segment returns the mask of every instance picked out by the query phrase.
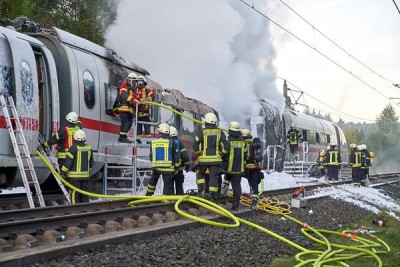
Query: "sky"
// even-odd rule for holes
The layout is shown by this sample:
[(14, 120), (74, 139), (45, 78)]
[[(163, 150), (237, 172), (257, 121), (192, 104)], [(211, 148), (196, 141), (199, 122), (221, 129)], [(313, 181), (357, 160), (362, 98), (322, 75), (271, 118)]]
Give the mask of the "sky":
[[(125, 58), (147, 69), (153, 78), (165, 88), (177, 88), (187, 96), (198, 99), (217, 109), (226, 121), (236, 120), (241, 122), (258, 112), (257, 99), (266, 98), (282, 112), (284, 106), (282, 91), (283, 79), (287, 79), (290, 88), (303, 90), (307, 95), (300, 102), (318, 110), (328, 111), (337, 119), (336, 113), (346, 121), (373, 121), (389, 102), (388, 97), (400, 97), (400, 88), (393, 87), (392, 83), (400, 83), (397, 77), (400, 54), (400, 15), (392, 1), (354, 0), (333, 0), (329, 1), (307, 0), (300, 1), (288, 0), (245, 0), (254, 10), (239, 0), (168, 0), (121, 0), (118, 5), (116, 22), (106, 32), (106, 46), (114, 50)], [(328, 40), (315, 29), (334, 41), (340, 48)], [(309, 22), (302, 20), (296, 13)], [(305, 109), (299, 106), (298, 111)], [(275, 22), (269, 21), (266, 16)]]

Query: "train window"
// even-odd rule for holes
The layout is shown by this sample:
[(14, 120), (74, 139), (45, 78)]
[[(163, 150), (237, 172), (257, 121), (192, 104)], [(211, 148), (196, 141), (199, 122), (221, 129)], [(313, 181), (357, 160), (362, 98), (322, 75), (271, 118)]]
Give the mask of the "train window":
[(327, 144), (326, 141), (326, 134), (325, 133), (321, 133), (320, 135), (319, 133), (320, 139), (320, 144), (322, 145), (326, 145)]
[(307, 130), (302, 130), (303, 141), (308, 141), (308, 134)]
[(0, 92), (1, 92), (6, 96), (7, 96), (12, 92), (13, 82), (13, 75), (12, 68), (4, 65), (0, 65), (0, 80), (3, 87), (2, 89), (0, 86)]
[(20, 77), (21, 86), (23, 99), (24, 105), (27, 107), (31, 107), (33, 102), (33, 96), (34, 98), (33, 91), (33, 79), (31, 70), (27, 62), (23, 61), (21, 64)]
[(95, 102), (95, 96), (94, 79), (91, 73), (87, 71), (85, 71), (83, 75), (84, 96), (85, 103), (88, 109), (93, 109)]
[(331, 140), (331, 137), (328, 133), (327, 135), (327, 144), (330, 144)]
[[(200, 132), (202, 129), (202, 124), (196, 123), (194, 123), (194, 131), (196, 132)], [(203, 121), (203, 117), (199, 114), (195, 113), (196, 114), (193, 114), (194, 119), (201, 121)]]
[(104, 84), (105, 98), (106, 114), (108, 115), (112, 115), (112, 111), (114, 103), (118, 93), (118, 88), (115, 86), (110, 86), (109, 84), (105, 83)]
[(316, 132), (312, 130), (309, 131), (308, 142), (310, 144), (316, 144)]
[[(183, 129), (182, 130), (187, 133), (190, 132), (194, 132), (194, 122), (186, 118), (182, 118), (182, 125)], [(185, 111), (184, 110), (183, 114), (191, 118), (193, 118), (193, 114), (191, 112)]]
[(162, 123), (164, 122), (172, 126), (175, 126), (176, 122), (175, 113), (172, 112), (172, 111), (162, 108), (161, 109), (161, 116), (160, 123)]
[(320, 137), (319, 133), (316, 133), (316, 143), (319, 144), (320, 144)]

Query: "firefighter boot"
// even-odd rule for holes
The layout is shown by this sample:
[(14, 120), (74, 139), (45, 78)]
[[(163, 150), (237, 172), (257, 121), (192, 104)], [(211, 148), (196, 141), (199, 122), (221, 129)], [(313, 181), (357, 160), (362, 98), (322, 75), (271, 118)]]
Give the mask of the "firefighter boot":
[(121, 135), (120, 136), (118, 139), (118, 142), (123, 143), (134, 143), (126, 137), (127, 136)]
[(252, 197), (252, 203), (250, 208), (255, 210), (256, 208), (257, 210), (258, 197)]
[(239, 203), (237, 202), (233, 202), (232, 205), (231, 210), (234, 211), (238, 211), (239, 209)]

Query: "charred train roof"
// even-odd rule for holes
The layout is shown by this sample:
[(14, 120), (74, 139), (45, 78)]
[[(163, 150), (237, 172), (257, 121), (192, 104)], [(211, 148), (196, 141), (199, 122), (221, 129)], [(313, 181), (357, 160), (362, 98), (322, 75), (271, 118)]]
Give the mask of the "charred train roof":
[(179, 90), (175, 89), (157, 89), (158, 94), (162, 95), (162, 103), (166, 104), (176, 108), (192, 112), (200, 114), (203, 116), (207, 113), (211, 112), (219, 116), (216, 110), (212, 108), (200, 101), (195, 99), (189, 98), (183, 95)]
[[(147, 75), (151, 74), (145, 69), (132, 62), (129, 62), (122, 58), (114, 51), (101, 46), (83, 38), (62, 30), (55, 27), (53, 27), (53, 31), (51, 31), (52, 35), (56, 36), (60, 42), (66, 45), (73, 47), (77, 49), (86, 51), (94, 54), (98, 56), (109, 60), (117, 64), (122, 66)], [(35, 36), (47, 36), (51, 34), (47, 33), (30, 33), (30, 35)]]

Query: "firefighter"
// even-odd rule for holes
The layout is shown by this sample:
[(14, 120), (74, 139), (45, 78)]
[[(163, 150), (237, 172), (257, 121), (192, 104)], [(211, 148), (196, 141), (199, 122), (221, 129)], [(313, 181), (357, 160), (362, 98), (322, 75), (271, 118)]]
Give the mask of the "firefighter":
[(297, 156), (298, 144), (303, 138), (301, 134), (298, 130), (294, 128), (294, 123), (291, 123), (291, 125), (289, 131), (287, 132), (286, 139), (290, 147), (290, 152), (292, 156), (296, 158)]
[(319, 156), (316, 163), (317, 163), (318, 171), (320, 176), (325, 176), (325, 170), (324, 157), (325, 153), (324, 149), (320, 149), (319, 154)]
[[(145, 133), (145, 137), (147, 138), (151, 137), (150, 129), (150, 125), (141, 123), (141, 122), (145, 122), (149, 123), (150, 121), (150, 106), (146, 104), (140, 104), (139, 102), (138, 109), (138, 113), (137, 134), (137, 138), (140, 138), (142, 135), (142, 128), (144, 128)], [(146, 78), (142, 76), (138, 76), (137, 83), (137, 87), (135, 91), (134, 92), (134, 98), (138, 100), (139, 101), (154, 101), (155, 97), (155, 96), (151, 89), (147, 87), (146, 88), (147, 84)], [(140, 140), (136, 140), (139, 142), (140, 144)]]
[[(228, 153), (223, 156), (222, 168), (222, 172), (225, 173), (224, 181), (224, 185), (231, 183), (232, 187), (233, 195), (232, 210), (237, 211), (239, 208), (239, 204), (242, 192), (241, 187), (241, 179), (244, 174), (244, 167), (246, 163), (245, 159), (245, 155), (247, 152), (247, 148), (246, 143), (241, 135), (240, 126), (238, 122), (232, 121), (229, 125), (228, 139), (228, 143), (226, 147)], [(258, 182), (257, 185), (258, 188)]]
[(151, 141), (150, 148), (150, 157), (153, 170), (152, 175), (149, 182), (146, 194), (148, 196), (153, 195), (155, 191), (157, 182), (161, 174), (163, 179), (164, 184), (163, 195), (175, 195), (174, 184), (174, 175), (178, 174), (179, 168), (181, 163), (179, 155), (179, 149), (176, 142), (172, 140), (169, 135), (170, 133), (170, 126), (165, 123), (161, 123), (158, 127), (159, 135), (157, 139)]
[(63, 166), (66, 156), (66, 154), (71, 146), (73, 145), (74, 141), (73, 136), (76, 131), (82, 128), (81, 123), (78, 119), (78, 115), (74, 112), (71, 112), (66, 115), (66, 121), (67, 121), (66, 125), (62, 127), (48, 140), (43, 143), (43, 147), (48, 148), (57, 143), (57, 151), (56, 155), (58, 159), (58, 163), (60, 167)]
[(351, 150), (349, 158), (349, 164), (352, 170), (352, 179), (354, 184), (360, 183), (360, 179), (361, 163), (361, 150), (358, 149), (356, 144), (353, 143), (348, 146), (352, 149)]
[[(93, 165), (93, 153), (89, 144), (85, 144), (86, 139), (86, 135), (84, 131), (79, 129), (75, 132), (73, 136), (75, 142), (68, 150), (64, 164), (61, 168), (62, 177), (66, 177), (69, 182), (74, 186), (84, 191), (89, 191), (89, 178), (90, 170)], [(71, 197), (72, 203), (81, 203), (89, 201), (89, 196), (73, 191)]]
[[(202, 197), (206, 197), (206, 190), (210, 191), (207, 195), (208, 198), (213, 199), (216, 197), (219, 189), (218, 184), (218, 175), (220, 174), (221, 170), (222, 155), (229, 153), (225, 148), (227, 144), (226, 137), (222, 130), (217, 127), (218, 120), (216, 115), (212, 113), (207, 113), (204, 118), (205, 126), (200, 132), (196, 134), (195, 140), (193, 144), (193, 150), (198, 156), (198, 165), (196, 171), (196, 176), (199, 192)], [(207, 169), (209, 174), (209, 188), (206, 188), (206, 173)]]
[(127, 77), (127, 79), (120, 85), (119, 90), (117, 97), (116, 104), (116, 112), (120, 114), (121, 123), (120, 130), (120, 135), (117, 142), (124, 143), (132, 143), (132, 141), (128, 139), (128, 133), (132, 126), (134, 117), (135, 107), (137, 101), (134, 97), (134, 91), (137, 85), (138, 77), (133, 71)]
[(327, 167), (328, 179), (330, 181), (334, 180), (338, 180), (340, 164), (341, 164), (341, 157), (336, 145), (335, 144), (331, 144), (324, 157), (324, 163), (325, 163)]
[(246, 160), (245, 169), (245, 173), (244, 177), (248, 179), (248, 182), (250, 187), (252, 203), (251, 208), (256, 210), (258, 199), (258, 194), (259, 192), (258, 187), (261, 181), (262, 174), (261, 171), (262, 167), (261, 165), (261, 161), (255, 157), (255, 149), (254, 144), (250, 130), (246, 129), (242, 129), (241, 134), (243, 138), (246, 143), (246, 147), (245, 162)]
[(361, 164), (361, 168), (362, 176), (361, 174), (362, 180), (361, 178), (360, 182), (362, 186), (367, 186), (367, 182), (369, 178), (369, 169), (371, 165), (370, 154), (371, 153), (367, 150), (367, 146), (364, 144), (362, 144), (360, 148), (361, 150), (361, 159), (362, 157)]
[(178, 173), (174, 176), (175, 187), (175, 191), (176, 195), (183, 195), (184, 193), (183, 182), (184, 184), (184, 176), (183, 171), (184, 169), (187, 173), (189, 171), (190, 165), (190, 159), (186, 149), (183, 144), (179, 139), (178, 137), (178, 133), (175, 127), (171, 126), (170, 127), (170, 139), (177, 143), (176, 144), (178, 148), (181, 162)]

